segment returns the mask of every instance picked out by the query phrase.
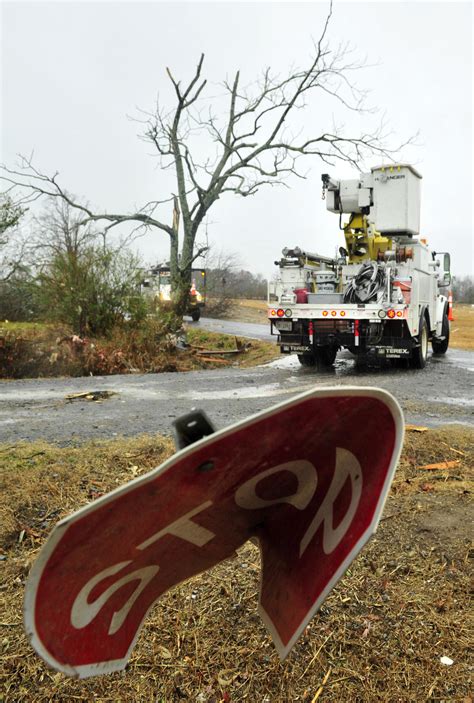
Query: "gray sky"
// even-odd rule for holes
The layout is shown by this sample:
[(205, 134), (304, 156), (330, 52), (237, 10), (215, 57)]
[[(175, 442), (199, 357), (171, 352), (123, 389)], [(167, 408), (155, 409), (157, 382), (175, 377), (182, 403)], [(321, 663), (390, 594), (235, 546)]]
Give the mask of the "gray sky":
[[(164, 67), (169, 66), (176, 77), (189, 78), (202, 50), (206, 55), (204, 72), (209, 82), (208, 96), (222, 94), (218, 83), (240, 68), (244, 84), (252, 82), (267, 65), (284, 74), (290, 66), (305, 66), (311, 56), (312, 42), (319, 35), (327, 9), (326, 3), (228, 2), (203, 3), (118, 2), (17, 2), (2, 2), (2, 161), (12, 166), (18, 153), (33, 154), (36, 166), (45, 171), (59, 171), (62, 185), (101, 209), (124, 213), (149, 200), (167, 197), (174, 187), (169, 175), (160, 171), (151, 147), (137, 138), (141, 126), (128, 117), (139, 117), (138, 108), (152, 109), (159, 91), (162, 103), (172, 99)], [(329, 34), (331, 45), (350, 40), (355, 49), (354, 58), (366, 58), (370, 65), (355, 76), (357, 84), (370, 90), (369, 103), (384, 112), (398, 143), (419, 131), (418, 146), (405, 150), (402, 160), (414, 163), (422, 175), (422, 232), (434, 249), (452, 251), (454, 273), (464, 275), (473, 272), (472, 215), (472, 3), (468, 2), (336, 2)], [(271, 276), (282, 247), (296, 245), (331, 256), (342, 240), (337, 217), (327, 212), (321, 198), (320, 173), (329, 171), (334, 177), (353, 175), (348, 167), (328, 167), (313, 156), (306, 159), (307, 180), (289, 180), (290, 188), (268, 188), (252, 198), (223, 197), (210, 215), (209, 237), (216, 247), (239, 253), (244, 267)], [(331, 126), (334, 106), (318, 97), (298, 119), (297, 127), (309, 134)], [(149, 262), (167, 257), (167, 234), (156, 231), (143, 237), (136, 245)], [(348, 134), (357, 134), (375, 118), (346, 114), (344, 119)]]

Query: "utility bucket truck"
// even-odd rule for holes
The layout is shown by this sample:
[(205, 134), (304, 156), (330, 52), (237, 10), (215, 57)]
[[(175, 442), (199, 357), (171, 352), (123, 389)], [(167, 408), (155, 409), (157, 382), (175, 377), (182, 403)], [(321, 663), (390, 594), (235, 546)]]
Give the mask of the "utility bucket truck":
[[(161, 264), (146, 271), (146, 275), (141, 282), (141, 293), (146, 296), (148, 300), (155, 304), (165, 304), (171, 302), (172, 298), (171, 285), (171, 274), (169, 264)], [(203, 269), (193, 268), (191, 271), (192, 275), (192, 279), (187, 308), (186, 313), (192, 317), (193, 321), (198, 321), (201, 316), (201, 310), (204, 308), (206, 300), (206, 271)]]
[(400, 165), (374, 167), (371, 172), (350, 180), (335, 180), (325, 173), (322, 178), (327, 210), (339, 216), (339, 223), (345, 237), (345, 247), (339, 247), (339, 256), (331, 258), (305, 251), (298, 247), (283, 249), (282, 258), (275, 262), (279, 267), (279, 277), (269, 288), (269, 304), (268, 315), (282, 353), (296, 353), (303, 366), (331, 366), (339, 349), (345, 348), (354, 354), (376, 359), (406, 359), (414, 369), (426, 366), (429, 340), (434, 354), (445, 354), (449, 343), (448, 292), (451, 281), (449, 253), (431, 252), (425, 239), (419, 237), (421, 175), (410, 165)]

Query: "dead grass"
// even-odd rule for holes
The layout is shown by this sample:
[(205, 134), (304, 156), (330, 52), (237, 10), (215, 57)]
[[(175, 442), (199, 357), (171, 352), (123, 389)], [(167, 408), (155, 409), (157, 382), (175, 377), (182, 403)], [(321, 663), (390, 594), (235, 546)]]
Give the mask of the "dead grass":
[(267, 314), (267, 302), (264, 300), (240, 299), (232, 299), (229, 304), (229, 308), (222, 316), (223, 319), (231, 319), (246, 322), (261, 324), (269, 324)]
[[(473, 455), (472, 434), (465, 428), (452, 426), (442, 429), (408, 433), (398, 472), (377, 534), (327, 600), (286, 662), (281, 664), (256, 611), (260, 564), (256, 547), (248, 543), (231, 559), (165, 595), (148, 619), (126, 672), (79, 682), (49, 670), (29, 647), (20, 621), (25, 577), (45, 538), (57, 520), (92, 499), (157, 465), (173, 451), (170, 441), (156, 436), (62, 448), (40, 443), (0, 447), (4, 486), (0, 511), (3, 565), (1, 630), (4, 703), (81, 701), (166, 702), (170, 701), (288, 703), (295, 701), (470, 701), (468, 639), (473, 618), (469, 602), (469, 535), (472, 522)], [(419, 466), (457, 459), (461, 462), (450, 469), (423, 471)], [(439, 659), (445, 654), (455, 661), (452, 666), (443, 666)]]
[(451, 334), (450, 345), (454, 348), (469, 350), (474, 350), (474, 306), (466, 304), (454, 304), (453, 311), (454, 320), (451, 324)]

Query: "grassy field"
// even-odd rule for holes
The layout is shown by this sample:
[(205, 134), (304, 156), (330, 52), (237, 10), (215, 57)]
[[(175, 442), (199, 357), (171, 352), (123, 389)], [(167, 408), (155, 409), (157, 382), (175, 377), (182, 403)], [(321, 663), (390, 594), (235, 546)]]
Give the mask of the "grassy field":
[[(227, 703), (240, 700), (252, 703), (337, 702), (471, 701), (469, 639), (474, 622), (468, 594), (472, 575), (469, 558), (472, 519), (473, 459), (472, 433), (461, 427), (450, 426), (436, 430), (408, 431), (403, 454), (378, 532), (339, 583), (285, 662), (281, 663), (256, 611), (260, 569), (258, 548), (247, 542), (233, 558), (164, 595), (148, 618), (126, 671), (80, 683), (48, 669), (31, 649), (23, 631), (21, 615), (25, 578), (45, 539), (56, 521), (89, 501), (161, 463), (174, 450), (169, 439), (146, 437), (62, 448), (42, 443), (0, 447), (0, 461), (3, 485), (0, 508), (2, 616), (0, 621), (2, 702), (9, 703), (62, 703), (66, 701), (144, 703), (187, 701), (202, 703)], [(445, 467), (425, 470), (424, 466), (442, 461), (451, 462)], [(439, 658), (447, 656), (455, 663), (445, 667)]]
[(474, 306), (465, 304), (453, 305), (453, 312), (454, 320), (451, 324), (451, 332), (450, 347), (469, 350), (474, 350)]

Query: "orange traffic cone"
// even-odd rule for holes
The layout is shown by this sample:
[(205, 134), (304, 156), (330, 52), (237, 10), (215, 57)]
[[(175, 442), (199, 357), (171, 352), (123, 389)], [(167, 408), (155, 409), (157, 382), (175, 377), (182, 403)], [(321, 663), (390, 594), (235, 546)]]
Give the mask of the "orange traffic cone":
[(453, 300), (452, 291), (450, 291), (448, 295), (448, 319), (450, 322), (454, 321), (453, 310)]

